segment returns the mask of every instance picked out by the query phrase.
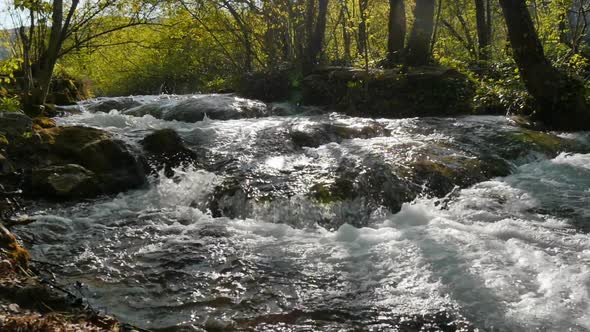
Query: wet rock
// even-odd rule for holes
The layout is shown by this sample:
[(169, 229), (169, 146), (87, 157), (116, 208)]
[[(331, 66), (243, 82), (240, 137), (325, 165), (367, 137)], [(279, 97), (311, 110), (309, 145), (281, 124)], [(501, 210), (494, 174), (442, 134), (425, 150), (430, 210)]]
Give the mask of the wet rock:
[(54, 157), (81, 165), (96, 174), (103, 185), (106, 192), (118, 192), (141, 185), (144, 181), (143, 169), (137, 159), (124, 143), (113, 138), (111, 134), (100, 130), (83, 127), (61, 127), (48, 129), (40, 133), (52, 153), (55, 153)]
[(10, 161), (1, 153), (0, 154), (0, 174), (5, 174), (10, 173), (13, 171), (13, 167)]
[(57, 199), (70, 199), (92, 197), (98, 195), (103, 191), (95, 174), (80, 165), (71, 164), (60, 166), (52, 166), (40, 169), (36, 169), (32, 171), (32, 193), (39, 196)]
[(252, 118), (264, 116), (268, 114), (267, 105), (258, 101), (240, 98), (230, 94), (227, 95), (199, 95), (184, 99), (169, 101), (160, 101), (143, 105), (133, 109), (128, 110), (125, 114), (136, 116), (143, 116), (148, 114), (158, 118), (170, 121), (174, 120), (192, 123), (202, 121), (206, 118), (218, 120), (225, 120), (245, 118)]
[(171, 176), (173, 173), (172, 169), (178, 167), (194, 163), (196, 159), (196, 154), (186, 147), (181, 137), (172, 129), (161, 129), (145, 137), (141, 142), (141, 144), (147, 154), (147, 159), (154, 168), (154, 172), (164, 167), (167, 176)]
[(326, 113), (326, 110), (320, 107), (314, 106), (309, 106), (294, 104), (287, 102), (281, 103), (274, 103), (269, 105), (270, 113), (271, 115), (278, 116), (307, 115), (305, 116), (321, 115)]
[(3, 149), (9, 145), (9, 142), (5, 135), (1, 134), (0, 135), (0, 149)]
[(63, 105), (45, 104), (44, 115), (51, 118), (56, 117), (61, 117), (76, 114), (82, 113), (82, 108), (79, 104), (69, 105)]
[[(145, 175), (142, 164), (134, 155), (126, 144), (116, 139), (110, 134), (98, 129), (83, 127), (58, 127), (40, 130), (37, 133), (41, 142), (25, 144), (12, 150), (12, 154), (16, 156), (15, 161), (21, 169), (38, 169), (53, 166), (62, 166), (72, 164), (78, 165), (93, 173), (100, 184), (103, 193), (116, 193), (140, 186), (145, 182)], [(75, 174), (82, 179), (85, 172), (78, 169)], [(72, 166), (61, 170), (73, 170)]]
[(13, 313), (19, 313), (20, 311), (21, 310), (19, 305), (15, 303), (12, 303), (8, 305), (8, 310)]
[(318, 123), (300, 124), (291, 128), (290, 135), (295, 144), (300, 147), (318, 147), (321, 145), (333, 142), (339, 143), (346, 139), (360, 138), (365, 139), (382, 136), (389, 136), (390, 132), (381, 124), (375, 121), (364, 122), (355, 126), (333, 123)]
[(19, 265), (24, 267), (28, 266), (30, 257), (29, 253), (19, 244), (15, 236), (0, 224), (0, 248), (4, 257), (8, 258), (13, 265)]
[(33, 122), (30, 117), (24, 114), (15, 112), (0, 112), (0, 132), (4, 137), (10, 141), (14, 139), (20, 138), (24, 135), (31, 132), (33, 126)]
[(216, 96), (203, 96), (196, 98), (191, 98), (180, 102), (163, 115), (163, 119), (168, 121), (173, 120), (188, 122), (195, 122), (202, 121), (206, 115), (209, 119), (221, 120), (225, 120), (245, 118), (252, 118), (266, 115), (266, 105), (260, 102), (236, 97), (230, 95), (226, 95), (222, 97)]
[(131, 97), (119, 97), (117, 98), (107, 98), (100, 100), (96, 100), (90, 103), (83, 104), (83, 107), (88, 111), (93, 113), (98, 112), (102, 112), (107, 113), (113, 110), (124, 111), (141, 105), (142, 104)]

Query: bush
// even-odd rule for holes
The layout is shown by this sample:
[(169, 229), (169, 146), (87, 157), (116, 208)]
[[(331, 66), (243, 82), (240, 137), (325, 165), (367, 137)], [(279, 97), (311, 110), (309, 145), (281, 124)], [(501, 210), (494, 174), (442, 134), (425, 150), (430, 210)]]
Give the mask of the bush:
[(21, 105), (20, 100), (18, 96), (0, 96), (0, 111), (7, 112), (17, 112), (21, 111)]

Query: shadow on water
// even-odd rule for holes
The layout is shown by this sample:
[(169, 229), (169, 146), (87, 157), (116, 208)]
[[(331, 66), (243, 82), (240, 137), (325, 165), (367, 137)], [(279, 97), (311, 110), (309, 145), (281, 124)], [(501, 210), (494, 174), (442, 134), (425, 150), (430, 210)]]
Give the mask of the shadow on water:
[(442, 283), (444, 291), (448, 292), (452, 299), (459, 304), (461, 314), (483, 331), (492, 331), (503, 332), (523, 330), (524, 327), (511, 322), (505, 317), (507, 309), (503, 300), (495, 295), (489, 288), (485, 286), (484, 281), (472, 273), (468, 272), (470, 264), (464, 259), (459, 251), (450, 243), (443, 244), (428, 236), (424, 230), (408, 228), (402, 231), (404, 237), (416, 244), (422, 252), (422, 256), (432, 273), (432, 277), (437, 279)]

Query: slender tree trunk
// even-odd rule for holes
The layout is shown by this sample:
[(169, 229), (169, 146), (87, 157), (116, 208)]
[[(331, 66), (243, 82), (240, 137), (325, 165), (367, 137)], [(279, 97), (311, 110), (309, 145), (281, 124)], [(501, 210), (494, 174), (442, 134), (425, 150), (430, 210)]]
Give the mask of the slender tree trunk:
[(508, 28), (508, 35), (513, 51), (513, 56), (528, 91), (535, 100), (537, 105), (537, 109), (531, 118), (535, 121), (539, 121), (549, 128), (557, 130), (579, 130), (590, 129), (590, 110), (585, 100), (583, 84), (560, 72), (552, 66), (545, 56), (542, 46), (537, 35), (533, 21), (527, 7), (525, 0), (499, 0)]
[(61, 40), (63, 25), (63, 0), (54, 0), (52, 11), (52, 22), (47, 49), (42, 56), (39, 62), (39, 69), (35, 77), (35, 86), (32, 91), (24, 106), (25, 112), (31, 116), (37, 116), (41, 114), (49, 91), (54, 68), (57, 61), (57, 57), (61, 46)]
[(352, 56), (351, 55), (351, 37), (349, 29), (349, 16), (348, 7), (345, 1), (342, 5), (342, 13), (343, 17), (342, 24), (343, 44), (344, 50), (344, 58), (346, 65), (350, 64)]
[(228, 10), (236, 22), (241, 32), (242, 36), (242, 42), (244, 49), (244, 70), (248, 72), (252, 71), (253, 65), (253, 60), (254, 56), (252, 43), (251, 38), (251, 33), (249, 28), (243, 20), (239, 13), (235, 9), (228, 1), (224, 1), (225, 6)]
[(367, 22), (366, 14), (368, 7), (368, 0), (359, 0), (359, 6), (360, 22), (358, 28), (358, 44), (357, 48), (360, 55), (364, 56), (366, 49), (368, 41)]
[(434, 30), (433, 35), (431, 39), (431, 43), (430, 48), (431, 52), (433, 51), (437, 40), (438, 35), (438, 31), (441, 23), (442, 11), (444, 0), (439, 0), (438, 2), (436, 18), (434, 24)]
[(476, 21), (478, 40), (478, 52), (480, 60), (484, 60), (485, 61), (489, 59), (489, 49), (490, 43), (488, 31), (487, 13), (485, 0), (475, 0), (476, 14)]
[(416, 0), (414, 12), (415, 21), (411, 31), (406, 51), (406, 64), (413, 66), (426, 65), (431, 57), (430, 43), (434, 26), (435, 0)]
[(390, 65), (400, 60), (405, 45), (406, 27), (406, 17), (404, 0), (389, 0), (389, 13), (388, 36), (388, 51), (387, 60)]
[[(486, 31), (488, 38), (487, 38), (491, 47), (493, 40), (493, 23), (492, 4), (492, 0), (486, 0), (486, 18), (487, 24)], [(489, 49), (490, 53), (489, 55), (491, 56), (491, 48), (490, 51)]]

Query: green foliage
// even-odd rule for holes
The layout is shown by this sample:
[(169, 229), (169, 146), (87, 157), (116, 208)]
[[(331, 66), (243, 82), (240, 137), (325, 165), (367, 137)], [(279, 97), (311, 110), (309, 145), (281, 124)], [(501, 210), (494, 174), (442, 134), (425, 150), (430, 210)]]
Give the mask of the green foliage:
[[(72, 52), (60, 60), (57, 70), (65, 76), (88, 82), (94, 95), (112, 95), (207, 92), (238, 90), (244, 76), (254, 73), (272, 74), (286, 71), (287, 76), (278, 78), (281, 87), (300, 89), (304, 78), (300, 69), (309, 36), (306, 1), (269, 0), (259, 1), (205, 1), (159, 2), (157, 17), (148, 25), (143, 24), (106, 34), (94, 40), (91, 47), (76, 47), (76, 38), (84, 38), (85, 30), (72, 35), (64, 43), (64, 47), (74, 47)], [(533, 104), (512, 61), (507, 61), (511, 56), (507, 43), (505, 22), (497, 2), (492, 0), (491, 17), (493, 34), (488, 49), (489, 59), (481, 61), (476, 26), (476, 8), (473, 0), (439, 1), (441, 14), (433, 41), (432, 59), (443, 66), (457, 69), (476, 85), (474, 104), (478, 111), (500, 113), (510, 112), (529, 113)], [(326, 34), (319, 64), (379, 68), (386, 57), (389, 13), (389, 0), (368, 0), (367, 12), (361, 14), (358, 0), (329, 1)], [(547, 56), (556, 67), (582, 79), (590, 77), (590, 52), (584, 30), (567, 15), (576, 8), (573, 0), (529, 1), (532, 17)], [(122, 13), (139, 13), (142, 9), (140, 0), (108, 1), (110, 10), (94, 17), (88, 28), (102, 30), (121, 25), (127, 18)], [(15, 7), (22, 9), (33, 9), (43, 16), (51, 12), (51, 0), (16, 0)], [(0, 64), (1, 83), (12, 84), (22, 61), (11, 59)], [(367, 20), (368, 60), (358, 51), (359, 28), (363, 16)], [(414, 19), (412, 13), (415, 1), (406, 0), (407, 30), (411, 31)], [(5, 95), (0, 102), (4, 108), (19, 109), (13, 95)], [(363, 93), (365, 84), (360, 81), (349, 81), (347, 88)], [(107, 6), (107, 2), (85, 2), (81, 11), (92, 5)], [(265, 82), (265, 88), (274, 82)]]
[(0, 62), (0, 111), (9, 112), (17, 112), (21, 110), (20, 99), (18, 95), (12, 91), (11, 86), (15, 80), (15, 74), (20, 68), (22, 60), (17, 58), (10, 58)]
[(499, 62), (490, 65), (484, 76), (479, 79), (474, 100), (475, 108), (477, 111), (485, 113), (506, 113), (529, 114), (533, 108), (533, 100), (526, 90), (516, 66), (513, 62)]
[(9, 112), (19, 112), (21, 109), (20, 99), (18, 96), (14, 95), (15, 96), (0, 96), (0, 111)]

